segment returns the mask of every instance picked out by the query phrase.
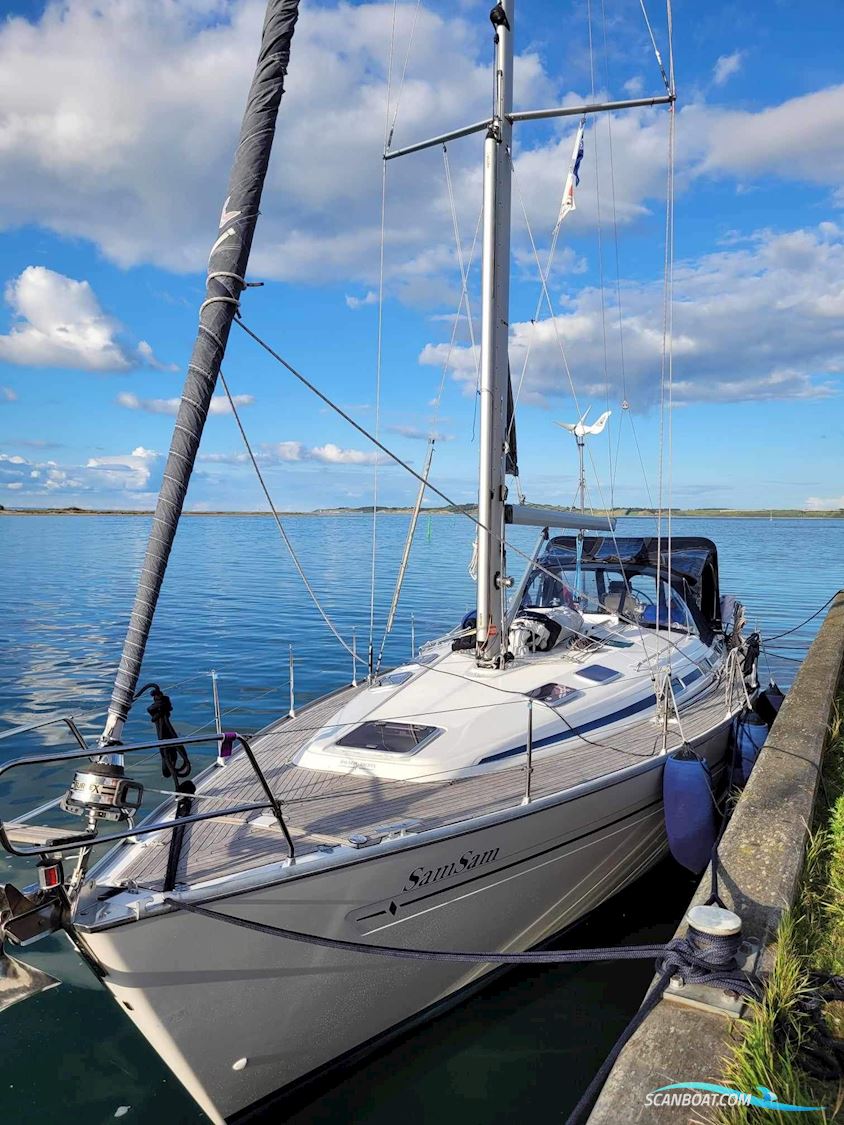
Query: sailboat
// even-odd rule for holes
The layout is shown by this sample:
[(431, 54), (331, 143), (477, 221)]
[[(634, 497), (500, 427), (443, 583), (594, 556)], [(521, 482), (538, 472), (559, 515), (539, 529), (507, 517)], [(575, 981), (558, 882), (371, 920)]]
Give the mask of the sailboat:
[[(74, 750), (5, 763), (0, 774), (60, 761), (73, 775), (61, 809), (82, 819), (82, 828), (38, 826), (31, 816), (0, 824), (0, 843), (9, 853), (37, 859), (38, 884), (20, 891), (7, 885), (0, 905), (7, 952), (61, 929), (115, 1000), (213, 1122), (241, 1122), (462, 996), (493, 968), (481, 959), (428, 960), (425, 951), (524, 951), (550, 939), (641, 875), (667, 853), (662, 777), (667, 760), (691, 750), (717, 786), (724, 776), (730, 726), (755, 689), (755, 664), (738, 605), (720, 596), (716, 547), (700, 537), (617, 536), (610, 516), (509, 502), (506, 484), (512, 441), (508, 357), (511, 135), (517, 121), (673, 102), (674, 96), (516, 113), (512, 104), (515, 0), (501, 0), (491, 12), (494, 100), (489, 120), (404, 149), (405, 154), (474, 132), (485, 133), (478, 504), (476, 609), (453, 630), (424, 644), (407, 663), (345, 686), (285, 715), (255, 736), (228, 730), (180, 738), (172, 727), (167, 693), (151, 685), (157, 739), (127, 746), (121, 737), (138, 685), (149, 630), (228, 335), (246, 286), (246, 269), (298, 12), (297, 0), (270, 0), (234, 167), (209, 262), (207, 292), (105, 729), (97, 746), (88, 745), (71, 717), (62, 718), (77, 743)], [(133, 755), (160, 750), (175, 792), (144, 817), (142, 786), (131, 777)], [(0, 1007), (50, 986), (52, 978), (26, 969), (6, 952), (0, 975)], [(508, 572), (508, 528), (533, 525), (539, 540), (517, 583)], [(217, 745), (217, 760), (188, 779), (188, 749), (203, 741)], [(583, 417), (571, 430), (581, 445), (589, 428)]]

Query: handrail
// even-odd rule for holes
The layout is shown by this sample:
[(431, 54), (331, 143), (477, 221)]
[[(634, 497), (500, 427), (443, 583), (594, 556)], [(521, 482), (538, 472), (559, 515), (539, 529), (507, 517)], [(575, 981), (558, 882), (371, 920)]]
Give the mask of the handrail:
[(62, 722), (68, 727), (78, 744), (85, 750), (89, 749), (72, 715), (58, 714), (27, 725), (14, 727), (0, 732), (0, 740), (19, 735), (38, 729)]
[[(287, 845), (291, 862), (295, 862), (295, 851), (292, 839), (284, 820), (280, 802), (274, 795), (246, 737), (237, 732), (218, 732), (208, 735), (160, 740), (113, 748), (124, 755), (147, 750), (196, 744), (215, 741), (232, 745), (235, 741), (239, 742), (267, 798), (265, 802), (242, 804), (207, 813), (196, 814), (150, 825), (145, 824), (102, 837), (90, 832), (62, 838), (56, 847), (18, 848), (9, 839), (4, 822), (0, 816), (0, 845), (9, 854), (21, 858), (39, 857), (51, 851), (63, 850), (78, 845), (89, 847), (167, 830), (172, 831), (181, 826), (240, 812), (271, 809), (279, 823)], [(16, 759), (0, 765), (0, 777), (12, 769), (54, 762), (69, 762), (91, 757), (96, 751), (86, 746), (83, 750), (57, 754), (37, 755)], [(176, 791), (172, 796), (176, 799), (186, 795)]]
[[(56, 723), (63, 722), (68, 725), (76, 740), (83, 748), (87, 745), (77, 727), (77, 719), (82, 722), (92, 721), (109, 714), (106, 706), (93, 711), (83, 711), (78, 716), (73, 713), (56, 712), (48, 717), (26, 724), (7, 728), (0, 731), (0, 740), (27, 733)], [(178, 681), (169, 688), (171, 692), (187, 683), (208, 676), (215, 680), (217, 676), (216, 670), (211, 669), (197, 672)]]

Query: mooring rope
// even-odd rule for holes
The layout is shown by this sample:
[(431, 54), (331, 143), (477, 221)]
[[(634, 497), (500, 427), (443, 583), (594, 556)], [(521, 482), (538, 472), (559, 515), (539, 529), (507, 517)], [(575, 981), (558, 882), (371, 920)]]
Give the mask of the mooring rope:
[(536, 950), (520, 952), (429, 950), (368, 943), (328, 937), (264, 923), (208, 909), (205, 905), (167, 897), (165, 905), (255, 932), (303, 944), (345, 952), (407, 960), (435, 962), (512, 965), (589, 963), (608, 960), (639, 960), (660, 959), (658, 967), (693, 983), (717, 983), (749, 996), (757, 994), (756, 978), (737, 969), (735, 960), (741, 941), (741, 935), (714, 935), (703, 933), (690, 925), (688, 935), (665, 943), (636, 946), (615, 946), (568, 950)]
[(813, 613), (803, 621), (791, 628), (773, 636), (765, 637), (765, 644), (769, 644), (780, 639), (796, 632), (822, 613), (835, 599), (840, 591), (836, 591)]
[(505, 965), (568, 964), (656, 959), (657, 983), (618, 1039), (567, 1120), (566, 1125), (576, 1125), (593, 1103), (624, 1046), (658, 1003), (671, 980), (726, 989), (749, 998), (761, 996), (762, 978), (739, 969), (736, 959), (742, 939), (741, 934), (715, 935), (702, 932), (689, 923), (687, 935), (663, 944), (560, 950), (535, 950), (517, 953), (431, 950), (407, 948), (330, 938), (255, 921), (209, 909), (205, 905), (168, 897), (163, 901), (167, 906), (264, 935), (339, 952), (414, 961)]

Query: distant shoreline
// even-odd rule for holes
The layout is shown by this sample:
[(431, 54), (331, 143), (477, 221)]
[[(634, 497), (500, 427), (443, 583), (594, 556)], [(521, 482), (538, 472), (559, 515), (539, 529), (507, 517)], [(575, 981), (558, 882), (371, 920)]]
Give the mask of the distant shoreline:
[[(672, 518), (739, 519), (844, 519), (844, 509), (809, 511), (798, 509), (765, 509), (745, 510), (716, 508), (682, 509), (674, 508)], [(0, 507), (0, 516), (76, 516), (83, 517), (113, 516), (152, 517), (154, 510), (59, 508), (16, 508)], [(309, 511), (283, 511), (278, 514), (285, 517), (326, 517), (372, 515), (371, 505), (352, 508), (344, 507)], [(185, 517), (231, 517), (272, 518), (272, 513), (264, 511), (183, 511)], [(608, 513), (595, 509), (594, 515), (611, 515), (617, 518), (654, 519), (658, 514), (657, 510), (642, 508), (617, 508)], [(475, 505), (462, 505), (451, 508), (443, 507), (422, 509), (422, 514), (436, 516), (462, 514), (475, 511)], [(379, 507), (380, 515), (409, 515), (412, 511), (411, 506), (399, 507)], [(560, 507), (559, 511), (570, 510)]]

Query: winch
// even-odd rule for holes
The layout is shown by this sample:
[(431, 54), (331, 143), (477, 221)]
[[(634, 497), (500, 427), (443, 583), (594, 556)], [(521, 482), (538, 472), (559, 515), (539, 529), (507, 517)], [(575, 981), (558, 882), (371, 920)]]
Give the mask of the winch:
[(89, 826), (93, 828), (97, 820), (128, 821), (141, 806), (143, 795), (143, 784), (126, 777), (123, 766), (115, 763), (97, 762), (77, 770), (66, 795), (62, 798), (61, 807), (64, 811), (88, 818)]

